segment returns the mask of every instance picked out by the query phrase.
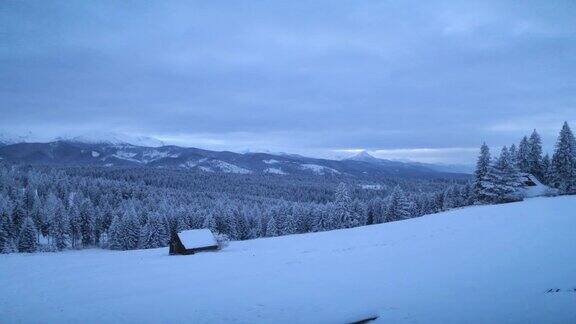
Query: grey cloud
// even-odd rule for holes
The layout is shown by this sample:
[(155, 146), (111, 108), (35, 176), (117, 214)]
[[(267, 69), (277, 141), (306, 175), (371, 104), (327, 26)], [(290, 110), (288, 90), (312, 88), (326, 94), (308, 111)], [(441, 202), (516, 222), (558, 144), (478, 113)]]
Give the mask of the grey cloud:
[[(570, 1), (542, 2), (485, 1), (391, 2), (370, 1), (228, 2), (101, 1), (97, 2), (52, 1), (48, 2), (3, 2), (0, 6), (0, 65), (0, 90), (1, 128), (15, 128), (51, 132), (102, 129), (155, 135), (185, 144), (227, 149), (264, 148), (287, 151), (304, 150), (309, 152), (361, 148), (376, 150), (464, 147), (476, 147), (484, 140), (497, 147), (512, 142), (533, 128), (544, 128), (544, 140), (552, 143), (556, 134), (548, 131), (550, 125), (576, 121), (576, 58), (576, 5)], [(521, 127), (508, 125), (516, 119)]]

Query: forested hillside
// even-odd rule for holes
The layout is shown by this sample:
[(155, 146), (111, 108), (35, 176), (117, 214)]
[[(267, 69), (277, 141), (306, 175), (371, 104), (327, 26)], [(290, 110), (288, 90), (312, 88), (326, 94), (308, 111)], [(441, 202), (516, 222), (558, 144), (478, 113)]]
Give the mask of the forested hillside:
[(352, 178), (334, 175), (302, 177), (286, 177), (278, 175), (215, 174), (200, 172), (141, 168), (68, 167), (64, 168), (42, 167), (28, 167), (0, 164), (0, 198), (2, 249), (6, 252), (16, 251), (31, 252), (40, 249), (61, 250), (70, 247), (75, 248), (99, 246), (117, 249), (152, 248), (166, 245), (170, 235), (181, 229), (208, 227), (234, 240), (319, 231), (392, 221), (432, 213), (468, 203), (471, 188), (467, 181), (459, 179), (389, 179), (370, 185)]
[(440, 173), (435, 176), (410, 177), (376, 176), (370, 180), (344, 173), (304, 174), (291, 174), (205, 172), (200, 169), (183, 169), (139, 167), (57, 166), (25, 166), (20, 164), (0, 163), (0, 249), (4, 253), (91, 247), (95, 246), (123, 250), (165, 246), (172, 235), (183, 229), (210, 228), (223, 240), (241, 240), (338, 229), (402, 220), (474, 204), (490, 204), (511, 202), (538, 195), (576, 194), (576, 141), (566, 122), (560, 133), (552, 159), (543, 154), (541, 139), (535, 130), (529, 138), (524, 137), (518, 146), (503, 147), (499, 156), (492, 158), (486, 143), (481, 148), (474, 179)]

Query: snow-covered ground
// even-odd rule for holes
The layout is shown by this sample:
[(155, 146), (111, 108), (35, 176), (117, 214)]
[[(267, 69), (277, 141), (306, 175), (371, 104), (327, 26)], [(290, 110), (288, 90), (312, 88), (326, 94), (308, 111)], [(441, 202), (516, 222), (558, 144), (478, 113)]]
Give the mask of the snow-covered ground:
[(404, 221), (344, 230), (231, 243), (225, 250), (186, 256), (168, 256), (168, 248), (124, 252), (101, 250), (92, 250), (0, 256), (0, 322), (87, 323), (126, 322), (157, 323), (262, 323), (343, 323), (377, 315), (381, 323), (576, 323), (576, 197), (531, 198), (523, 202), (494, 206), (472, 207)]
[(263, 160), (264, 163), (269, 164), (275, 164), (280, 163), (279, 161), (272, 159), (268, 159), (270, 160)]
[(267, 168), (263, 171), (264, 173), (275, 174), (282, 175), (286, 175), (286, 173), (279, 168)]
[(327, 173), (340, 173), (340, 172), (332, 168), (314, 164), (300, 164), (300, 169), (304, 170), (308, 170), (314, 172), (314, 173), (319, 175), (323, 175)]
[(385, 188), (385, 186), (378, 184), (360, 184), (359, 187), (363, 189), (370, 190), (381, 190)]
[(218, 160), (216, 160), (212, 163), (221, 171), (227, 173), (247, 174), (252, 173), (252, 171), (242, 168), (233, 164)]

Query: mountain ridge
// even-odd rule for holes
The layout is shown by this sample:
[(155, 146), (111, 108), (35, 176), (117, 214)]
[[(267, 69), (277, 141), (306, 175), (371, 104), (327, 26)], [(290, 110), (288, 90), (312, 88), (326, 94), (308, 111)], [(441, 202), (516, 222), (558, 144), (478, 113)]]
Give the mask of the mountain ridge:
[(356, 154), (352, 156), (345, 159), (346, 160), (360, 161), (369, 163), (384, 164), (403, 163), (408, 164), (414, 166), (421, 167), (440, 172), (456, 173), (460, 173), (473, 174), (473, 166), (469, 165), (449, 164), (440, 164), (419, 162), (407, 160), (406, 161), (398, 160), (393, 160), (377, 158), (370, 154), (365, 149)]
[(381, 176), (412, 177), (458, 177), (463, 175), (435, 171), (429, 168), (406, 163), (389, 161), (378, 163), (350, 160), (334, 160), (304, 157), (295, 155), (262, 153), (238, 153), (227, 151), (213, 151), (190, 147), (167, 145), (157, 147), (141, 146), (124, 143), (87, 143), (70, 140), (61, 140), (45, 143), (19, 143), (0, 146), (0, 159), (8, 162), (35, 165), (70, 166), (134, 167), (172, 168), (205, 172), (215, 172), (249, 174), (304, 175), (326, 176), (337, 175), (346, 175), (358, 177), (377, 177)]

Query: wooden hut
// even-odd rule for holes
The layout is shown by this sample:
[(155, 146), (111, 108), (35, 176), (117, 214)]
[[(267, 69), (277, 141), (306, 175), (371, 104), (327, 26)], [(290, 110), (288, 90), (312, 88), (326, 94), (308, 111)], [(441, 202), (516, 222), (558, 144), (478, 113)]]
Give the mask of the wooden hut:
[(188, 230), (179, 232), (174, 236), (172, 237), (169, 248), (169, 255), (188, 255), (203, 251), (218, 250), (218, 245), (216, 240), (210, 229), (197, 229), (193, 230)]

